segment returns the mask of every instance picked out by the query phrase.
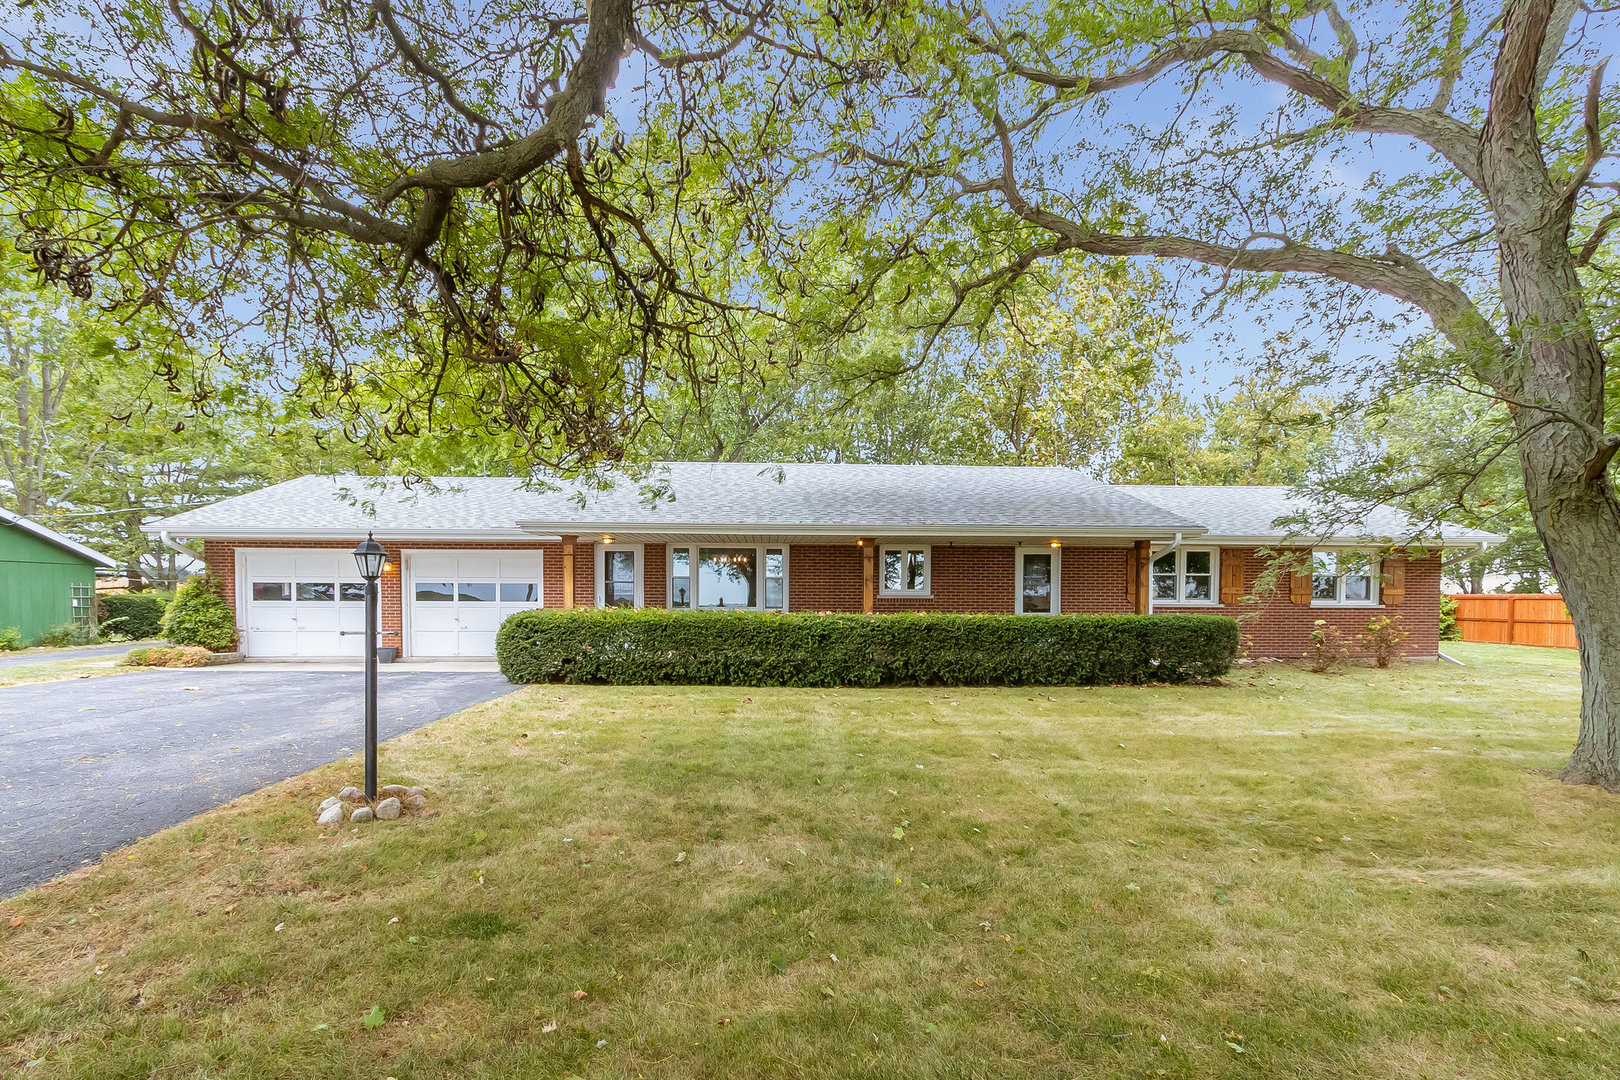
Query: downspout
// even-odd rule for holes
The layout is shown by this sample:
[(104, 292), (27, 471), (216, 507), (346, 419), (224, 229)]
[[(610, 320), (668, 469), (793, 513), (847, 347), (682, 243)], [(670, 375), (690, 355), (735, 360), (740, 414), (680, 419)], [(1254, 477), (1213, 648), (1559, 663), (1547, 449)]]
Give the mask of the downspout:
[(206, 566), (206, 560), (204, 556), (196, 551), (173, 539), (167, 530), (160, 530), (159, 537), (161, 543), (202, 563)]
[(1150, 564), (1149, 575), (1149, 591), (1147, 601), (1148, 613), (1153, 614), (1153, 599), (1151, 591), (1151, 565), (1164, 554), (1175, 551), (1182, 544), (1183, 535), (1178, 530), (1169, 546), (1161, 550), (1154, 552), (1150, 546), (1149, 553)]

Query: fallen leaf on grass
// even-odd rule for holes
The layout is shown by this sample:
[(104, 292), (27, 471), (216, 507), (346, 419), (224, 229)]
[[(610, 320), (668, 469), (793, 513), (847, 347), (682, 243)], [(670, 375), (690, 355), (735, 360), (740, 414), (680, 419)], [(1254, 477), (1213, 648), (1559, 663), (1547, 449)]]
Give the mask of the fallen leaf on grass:
[(12, 916), (9, 921), (9, 926), (12, 928), (17, 928), (23, 926), (25, 921), (23, 917), (19, 916)]
[(583, 1000), (588, 996), (588, 992), (581, 989), (576, 989), (572, 995), (575, 1000)]
[(380, 1006), (373, 1005), (369, 1012), (365, 1013), (362, 1018), (363, 1025), (367, 1030), (378, 1028), (386, 1022), (386, 1015)]
[(558, 1027), (557, 1022), (550, 1022), (542, 1026), (541, 1031), (548, 1034), (556, 1031)]

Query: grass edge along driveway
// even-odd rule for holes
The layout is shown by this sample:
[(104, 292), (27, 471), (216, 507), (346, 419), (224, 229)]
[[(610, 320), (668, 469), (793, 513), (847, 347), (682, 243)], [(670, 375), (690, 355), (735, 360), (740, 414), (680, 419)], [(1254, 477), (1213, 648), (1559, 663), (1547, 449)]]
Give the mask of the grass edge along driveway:
[(384, 777), (429, 785), (435, 814), (396, 825), (315, 829), (313, 803), (355, 772), (351, 761), (263, 790), (1, 906), (0, 1063), (34, 1076), (391, 1077), (1048, 1077), (1605, 1077), (1620, 1071), (1620, 802), (1549, 778), (1573, 740), (1578, 692), (1572, 654), (1462, 645), (1467, 668), (1428, 663), (1324, 677), (1277, 664), (1243, 667), (1221, 687), (838, 691), (536, 686), (385, 744)]

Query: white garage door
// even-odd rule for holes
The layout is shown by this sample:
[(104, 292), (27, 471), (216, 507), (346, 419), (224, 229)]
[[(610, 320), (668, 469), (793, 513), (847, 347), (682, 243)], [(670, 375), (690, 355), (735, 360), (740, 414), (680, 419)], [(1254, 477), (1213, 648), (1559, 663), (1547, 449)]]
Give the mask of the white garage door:
[(413, 552), (408, 554), (410, 651), (415, 657), (494, 657), (496, 632), (502, 621), (512, 613), (542, 607), (542, 557), (540, 553), (472, 554), (446, 552)]
[(265, 549), (244, 551), (242, 571), (246, 584), (244, 592), (246, 634), (242, 646), (247, 655), (262, 657), (363, 657), (365, 620), (364, 587), (351, 553), (346, 550), (301, 550)]

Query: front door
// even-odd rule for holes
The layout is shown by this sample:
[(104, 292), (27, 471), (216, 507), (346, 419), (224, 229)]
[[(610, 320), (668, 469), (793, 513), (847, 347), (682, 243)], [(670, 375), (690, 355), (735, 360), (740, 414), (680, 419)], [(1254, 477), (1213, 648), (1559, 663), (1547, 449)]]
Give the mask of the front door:
[(1022, 614), (1054, 614), (1059, 612), (1060, 549), (1050, 548), (1019, 548), (1017, 560), (1017, 613)]
[(643, 605), (643, 589), (642, 566), (644, 551), (640, 544), (613, 543), (597, 545), (596, 550), (596, 606), (601, 607), (639, 607)]

